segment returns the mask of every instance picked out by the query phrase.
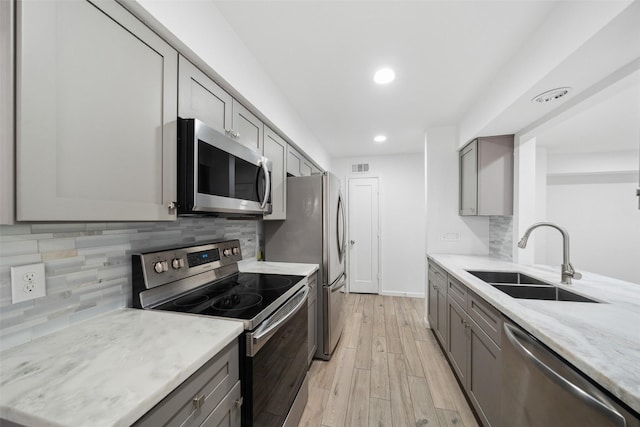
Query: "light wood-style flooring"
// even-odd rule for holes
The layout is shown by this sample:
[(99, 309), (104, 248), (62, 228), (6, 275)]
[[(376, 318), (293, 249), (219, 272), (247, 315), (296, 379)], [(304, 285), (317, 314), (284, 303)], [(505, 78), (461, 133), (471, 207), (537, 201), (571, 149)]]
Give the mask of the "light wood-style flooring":
[(343, 335), (331, 360), (327, 362), (314, 360), (309, 372), (309, 398), (299, 426), (379, 426), (478, 427), (477, 422), (455, 379), (451, 370), (432, 333), (424, 323), (424, 299), (360, 294), (347, 294), (345, 307), (346, 323)]

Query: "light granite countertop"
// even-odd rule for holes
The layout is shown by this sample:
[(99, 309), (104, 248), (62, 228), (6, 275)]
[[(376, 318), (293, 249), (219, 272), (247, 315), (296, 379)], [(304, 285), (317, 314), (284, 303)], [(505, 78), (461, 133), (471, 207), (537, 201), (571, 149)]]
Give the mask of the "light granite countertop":
[(114, 311), (0, 353), (0, 418), (31, 426), (129, 426), (153, 407), (210, 359), (243, 332), (243, 323), (167, 312), (124, 308)]
[[(512, 263), (485, 256), (438, 254), (428, 254), (429, 257), (480, 296), (600, 385), (636, 411), (640, 413), (640, 285), (578, 270), (583, 274), (582, 279), (573, 281), (572, 285), (560, 285), (560, 266), (529, 266)], [(466, 271), (475, 269), (493, 271), (519, 271), (599, 301), (600, 304), (572, 302), (515, 299), (487, 284)]]
[(317, 271), (318, 269), (318, 264), (293, 263), (281, 262), (257, 261), (253, 258), (248, 260), (244, 260), (238, 263), (239, 272), (258, 273), (275, 274), (292, 275), (307, 276)]

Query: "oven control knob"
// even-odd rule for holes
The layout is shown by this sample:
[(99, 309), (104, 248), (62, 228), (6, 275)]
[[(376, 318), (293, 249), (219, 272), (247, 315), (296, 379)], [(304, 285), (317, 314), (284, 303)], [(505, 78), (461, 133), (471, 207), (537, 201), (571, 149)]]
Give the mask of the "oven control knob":
[(183, 267), (184, 267), (184, 260), (181, 258), (174, 258), (171, 263), (172, 268), (177, 270)]
[(164, 264), (167, 262), (158, 261), (153, 264), (153, 267), (156, 273), (163, 273), (165, 270), (166, 272)]
[(238, 255), (240, 253), (240, 249), (238, 247), (234, 247), (232, 250), (232, 252), (234, 255)]
[(230, 256), (232, 254), (232, 250), (228, 248), (223, 250), (223, 255), (226, 257)]

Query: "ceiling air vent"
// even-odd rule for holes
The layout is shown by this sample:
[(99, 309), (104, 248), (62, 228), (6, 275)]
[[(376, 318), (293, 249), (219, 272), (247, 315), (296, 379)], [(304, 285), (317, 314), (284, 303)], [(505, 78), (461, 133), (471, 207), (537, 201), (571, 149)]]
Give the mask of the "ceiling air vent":
[(355, 173), (365, 173), (369, 171), (369, 164), (367, 163), (361, 163), (359, 164), (353, 164), (352, 167), (352, 172)]
[(547, 91), (540, 94), (533, 98), (531, 102), (537, 103), (541, 103), (541, 104), (556, 100), (563, 97), (569, 93), (573, 89), (569, 87), (561, 87), (563, 88), (558, 88)]

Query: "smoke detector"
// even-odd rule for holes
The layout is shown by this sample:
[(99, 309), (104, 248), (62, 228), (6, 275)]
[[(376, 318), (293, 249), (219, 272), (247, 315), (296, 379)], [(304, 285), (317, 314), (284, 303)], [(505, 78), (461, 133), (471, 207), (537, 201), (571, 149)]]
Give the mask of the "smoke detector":
[(554, 101), (563, 97), (569, 93), (573, 89), (570, 87), (561, 87), (544, 92), (534, 97), (531, 101), (535, 103), (541, 103), (541, 104), (549, 102)]

